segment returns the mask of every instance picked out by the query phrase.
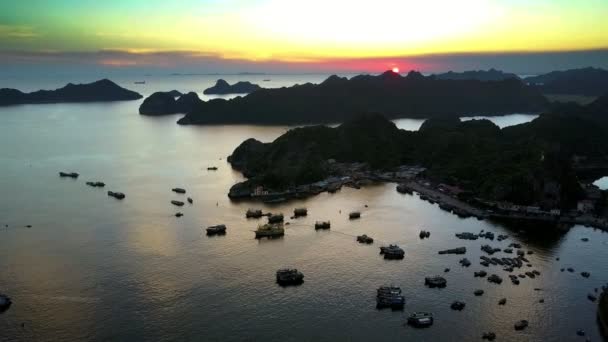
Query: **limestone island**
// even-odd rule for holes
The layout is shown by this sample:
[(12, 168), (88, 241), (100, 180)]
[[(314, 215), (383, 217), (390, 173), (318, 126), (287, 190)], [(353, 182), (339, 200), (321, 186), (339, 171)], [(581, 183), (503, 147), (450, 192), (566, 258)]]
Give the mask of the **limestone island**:
[(192, 92), (176, 96), (175, 90), (170, 92), (157, 92), (146, 98), (140, 106), (139, 111), (141, 115), (155, 116), (164, 115), (168, 115), (180, 113), (186, 113), (193, 110), (203, 102), (196, 93)]
[(268, 144), (250, 138), (236, 148), (228, 160), (234, 169), (241, 171), (248, 180), (233, 186), (228, 195), (231, 199), (245, 199), (272, 202), (311, 196), (325, 191), (334, 192), (345, 186), (356, 188), (375, 182), (393, 182), (401, 185), (397, 189), (406, 194), (419, 193), (421, 198), (461, 217), (531, 219), (548, 222), (569, 224), (576, 223), (608, 228), (606, 213), (600, 211), (608, 194), (591, 184), (597, 177), (608, 173), (608, 98), (607, 94), (588, 106), (567, 106), (553, 109), (530, 122), (501, 129), (489, 120), (461, 121), (457, 118), (436, 118), (425, 121), (419, 131), (407, 131), (399, 129), (384, 116), (377, 114), (362, 115), (337, 127), (313, 126), (292, 129)]
[(65, 103), (90, 102), (98, 102), (121, 101), (142, 99), (142, 95), (138, 93), (121, 87), (107, 78), (87, 84), (74, 84), (70, 83), (63, 87), (55, 90), (40, 90), (29, 93), (25, 93), (15, 89), (6, 88), (0, 89), (0, 106), (16, 105), (21, 104), (42, 104)]
[(181, 124), (299, 124), (344, 122), (353, 119), (358, 113), (379, 112), (389, 119), (404, 118), (455, 118), (465, 115), (499, 115), (513, 113), (524, 113), (541, 112), (547, 109), (549, 103), (539, 90), (525, 85), (522, 81), (512, 78), (499, 81), (455, 80), (443, 80), (433, 76), (426, 76), (414, 71), (405, 76), (389, 71), (379, 75), (359, 75), (349, 79), (333, 75), (320, 84), (307, 84), (271, 89), (260, 89), (246, 96), (229, 99), (214, 99), (203, 103), (177, 122)]
[(259, 85), (248, 82), (241, 81), (231, 85), (223, 79), (219, 79), (213, 87), (208, 88), (204, 90), (204, 95), (216, 95), (239, 94), (248, 94), (258, 90), (262, 89)]

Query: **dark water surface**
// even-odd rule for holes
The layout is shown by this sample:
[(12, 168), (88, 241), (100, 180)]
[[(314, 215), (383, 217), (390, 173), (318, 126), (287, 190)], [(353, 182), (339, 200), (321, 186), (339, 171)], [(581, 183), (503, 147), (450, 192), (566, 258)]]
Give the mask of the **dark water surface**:
[[(0, 341), (156, 340), (257, 341), (287, 340), (330, 341), (348, 340), (477, 341), (484, 331), (496, 331), (499, 341), (577, 341), (576, 329), (584, 329), (594, 342), (601, 339), (595, 321), (595, 305), (585, 297), (608, 280), (608, 234), (577, 226), (564, 235), (552, 234), (537, 227), (537, 234), (518, 234), (519, 229), (474, 219), (460, 219), (414, 196), (397, 194), (394, 184), (377, 185), (358, 190), (346, 188), (335, 194), (322, 194), (311, 199), (275, 206), (230, 202), (226, 195), (230, 186), (243, 178), (226, 164), (226, 158), (238, 144), (250, 136), (268, 142), (286, 131), (287, 127), (230, 126), (182, 127), (175, 124), (179, 116), (152, 118), (136, 115), (140, 101), (115, 103), (0, 107), (0, 291), (13, 297), (14, 305), (0, 317)], [(484, 268), (478, 264), (481, 244), (505, 247), (512, 242), (520, 242), (535, 253), (528, 258), (542, 275), (535, 279), (523, 279), (520, 286), (511, 285), (506, 272), (495, 266), (486, 271), (503, 276), (502, 286), (472, 276), (474, 271)], [(309, 217), (290, 221), (284, 239), (255, 241), (253, 231), (259, 221), (243, 218), (248, 207), (258, 207), (289, 215), (296, 206), (308, 206)], [(404, 312), (375, 309), (375, 289), (382, 284), (401, 285), (407, 302)], [(275, 270), (283, 266), (295, 266), (305, 274), (305, 283), (300, 287), (281, 288), (274, 283)], [(503, 242), (457, 240), (453, 233), (483, 229), (512, 236)], [(420, 331), (403, 325), (407, 312), (428, 311), (435, 314), (435, 326)], [(404, 261), (386, 261), (377, 254), (381, 243), (396, 243), (406, 250)], [(466, 245), (472, 266), (464, 269), (457, 262), (463, 256), (437, 254), (438, 250)], [(449, 266), (446, 289), (424, 288), (423, 277), (441, 273)], [(177, 209), (169, 200), (186, 198), (169, 190), (177, 186), (186, 188), (195, 203)], [(222, 223), (228, 226), (227, 236), (206, 237), (204, 227)], [(373, 245), (358, 245), (353, 236), (365, 233), (377, 239)], [(316, 220), (332, 220), (331, 231), (315, 231), (312, 226)], [(57, 171), (79, 171), (79, 180), (59, 179)], [(512, 326), (518, 319), (530, 320), (530, 328), (516, 333)], [(123, 191), (127, 197), (121, 202), (105, 196), (107, 190)], [(106, 189), (89, 188), (84, 183), (89, 180), (105, 181)], [(456, 299), (468, 303), (461, 313), (448, 307)], [(397, 121), (400, 127), (416, 129), (423, 121)], [(349, 222), (347, 215), (350, 210), (362, 210), (362, 219)], [(431, 239), (418, 240), (419, 229), (431, 230)], [(474, 297), (474, 289), (485, 289), (484, 297)], [(576, 273), (560, 272), (561, 267), (575, 267)], [(506, 306), (496, 305), (501, 297), (509, 299)], [(590, 271), (592, 276), (585, 280), (579, 272)], [(207, 166), (219, 166), (218, 172), (206, 171)], [(185, 214), (179, 219), (172, 216), (179, 210)]]

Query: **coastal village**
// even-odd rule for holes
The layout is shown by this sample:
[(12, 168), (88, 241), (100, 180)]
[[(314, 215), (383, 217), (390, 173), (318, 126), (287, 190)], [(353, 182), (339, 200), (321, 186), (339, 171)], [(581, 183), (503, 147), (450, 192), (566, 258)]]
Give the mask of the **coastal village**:
[[(471, 196), (460, 187), (443, 183), (435, 183), (424, 176), (426, 168), (415, 165), (403, 165), (390, 172), (370, 170), (366, 163), (340, 163), (331, 159), (326, 162), (330, 167), (332, 176), (314, 183), (291, 187), (283, 191), (274, 191), (258, 184), (252, 190), (239, 184), (232, 187), (228, 195), (232, 199), (246, 199), (257, 200), (267, 203), (280, 203), (291, 199), (308, 197), (324, 192), (334, 193), (343, 187), (359, 188), (366, 185), (384, 182), (397, 183), (397, 191), (404, 194), (418, 194), (420, 198), (433, 204), (437, 203), (441, 209), (463, 218), (470, 217), (475, 217), (479, 219), (489, 219), (511, 221), (528, 221), (532, 223), (540, 223), (553, 224), (559, 228), (564, 229), (576, 224), (593, 227), (604, 230), (608, 230), (608, 217), (606, 208), (601, 208), (606, 193), (593, 184), (581, 183), (581, 187), (584, 192), (584, 198), (578, 201), (576, 209), (564, 211), (557, 207), (544, 208), (539, 205), (524, 206), (508, 202), (498, 202)], [(598, 212), (604, 213), (598, 216)]]

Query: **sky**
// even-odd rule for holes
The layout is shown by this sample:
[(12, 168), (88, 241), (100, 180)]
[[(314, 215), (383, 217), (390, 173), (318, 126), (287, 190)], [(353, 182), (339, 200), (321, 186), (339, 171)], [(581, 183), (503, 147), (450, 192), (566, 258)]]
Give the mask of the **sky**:
[(495, 67), (521, 73), (586, 66), (608, 67), (608, 0), (279, 0), (20, 0), (0, 1), (0, 68), (23, 69), (51, 67), (71, 67), (163, 69), (198, 72), (369, 71), (382, 71), (396, 66), (404, 70), (438, 71), (476, 69)]

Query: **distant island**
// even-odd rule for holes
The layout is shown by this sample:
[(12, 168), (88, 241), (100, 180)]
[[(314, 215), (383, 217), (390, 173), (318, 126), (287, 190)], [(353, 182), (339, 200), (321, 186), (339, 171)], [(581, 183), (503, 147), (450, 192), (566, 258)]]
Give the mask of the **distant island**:
[(139, 108), (139, 113), (143, 115), (154, 116), (167, 115), (190, 112), (203, 102), (196, 93), (192, 92), (185, 94), (178, 95), (179, 92), (173, 91), (167, 92), (158, 92), (154, 93), (143, 101)]
[(500, 81), (508, 79), (519, 79), (518, 75), (511, 73), (507, 73), (492, 68), (486, 71), (485, 70), (457, 72), (449, 71), (450, 72), (435, 75), (436, 79), (451, 80), (468, 80), (491, 81)]
[(332, 191), (345, 184), (356, 187), (370, 181), (408, 179), (413, 175), (457, 189), (461, 198), (481, 200), (485, 203), (505, 203), (557, 211), (576, 209), (580, 200), (586, 199), (587, 185), (581, 183), (587, 173), (594, 170), (608, 171), (608, 95), (588, 106), (579, 108), (580, 113), (561, 113), (557, 108), (555, 113), (544, 114), (531, 122), (501, 129), (488, 120), (475, 120), (462, 122), (457, 118), (436, 118), (427, 120), (417, 132), (401, 130), (382, 115), (364, 115), (334, 128), (319, 126), (292, 129), (271, 143), (263, 143), (253, 139), (247, 140), (237, 147), (228, 159), (234, 169), (241, 171), (249, 179), (232, 187), (229, 194), (230, 198), (248, 198), (256, 196), (287, 198), (311, 195), (323, 191)]
[(344, 122), (353, 118), (357, 113), (368, 112), (380, 112), (390, 119), (406, 117), (412, 118), (457, 117), (464, 115), (498, 115), (517, 112), (540, 112), (547, 108), (548, 102), (537, 89), (527, 87), (518, 79), (509, 79), (493, 82), (483, 82), (475, 80), (440, 80), (433, 76), (426, 77), (419, 73), (412, 71), (405, 77), (390, 70), (378, 76), (360, 75), (349, 79), (336, 76), (331, 76), (320, 84), (306, 84), (274, 89), (260, 89), (246, 96), (228, 100), (216, 99), (205, 102), (177, 122), (181, 124), (291, 124)]
[(531, 86), (536, 88), (547, 94), (565, 94), (572, 95), (599, 96), (608, 93), (608, 71), (600, 68), (587, 67), (587, 68), (551, 72), (543, 75), (525, 78), (524, 81)]
[(107, 79), (104, 79), (86, 84), (76, 84), (68, 83), (65, 87), (54, 90), (41, 90), (29, 93), (25, 93), (15, 89), (6, 88), (0, 89), (0, 106), (23, 104), (65, 103), (82, 102), (97, 102), (120, 101), (141, 99), (143, 96), (136, 92), (128, 90)]
[(260, 89), (262, 88), (259, 85), (248, 82), (241, 81), (231, 85), (223, 79), (219, 79), (213, 87), (208, 88), (204, 90), (204, 95), (215, 95), (238, 94), (248, 94)]

